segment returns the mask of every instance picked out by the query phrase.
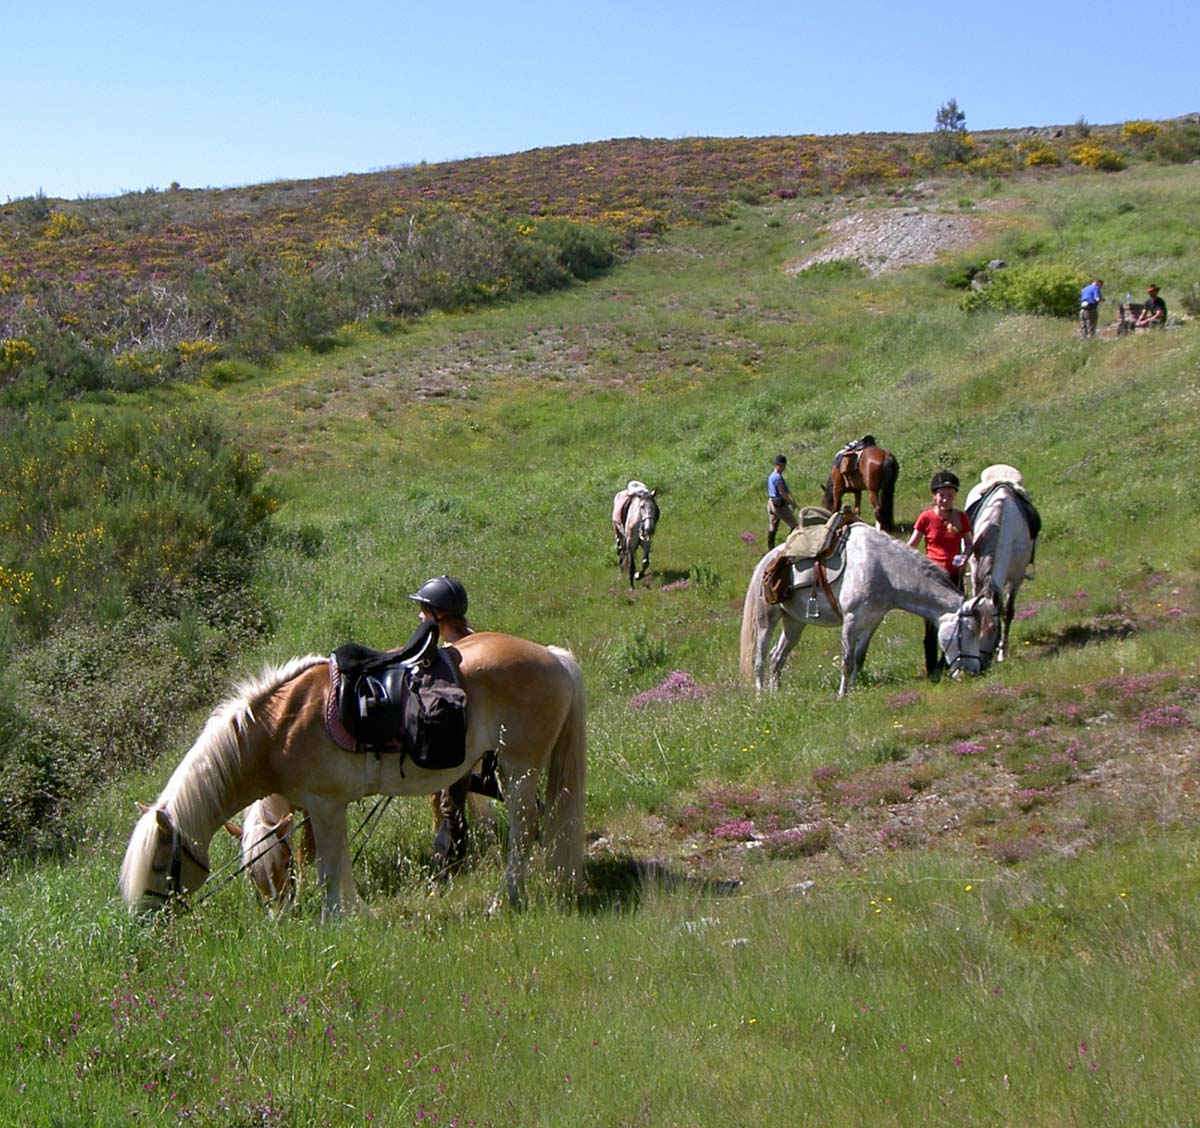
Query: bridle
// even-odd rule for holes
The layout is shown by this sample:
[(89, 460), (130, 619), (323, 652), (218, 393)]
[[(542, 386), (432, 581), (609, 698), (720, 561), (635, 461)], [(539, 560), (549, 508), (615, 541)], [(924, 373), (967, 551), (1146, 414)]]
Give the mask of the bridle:
[[(980, 644), (981, 634), (977, 608), (974, 600), (961, 604), (955, 613), (955, 634), (956, 654), (952, 659), (948, 659), (948, 667), (951, 673), (961, 672), (967, 662), (973, 660), (979, 664), (980, 669), (984, 669), (983, 651)], [(973, 652), (969, 652), (967, 644), (974, 640)], [(970, 626), (971, 621), (976, 624), (974, 632)]]
[(654, 533), (658, 515), (653, 501), (648, 499), (641, 499), (640, 514), (638, 525), (639, 541), (648, 544)]
[[(170, 830), (169, 853), (161, 864), (151, 863), (152, 873), (166, 873), (165, 891), (147, 887), (144, 891), (144, 896), (159, 900), (165, 904), (174, 900), (183, 902), (185, 891), (182, 878), (182, 865), (185, 857), (203, 873), (206, 880), (210, 874), (210, 868), (196, 844), (183, 834), (176, 824), (175, 820), (166, 815), (164, 810), (155, 811), (157, 827), (161, 830), (165, 821)], [(156, 852), (156, 857), (161, 847)]]

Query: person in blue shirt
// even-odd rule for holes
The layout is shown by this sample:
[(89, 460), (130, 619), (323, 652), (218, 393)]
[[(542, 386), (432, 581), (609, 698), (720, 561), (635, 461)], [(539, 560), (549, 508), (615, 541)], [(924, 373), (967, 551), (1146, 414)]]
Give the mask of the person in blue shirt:
[(796, 529), (797, 521), (793, 511), (794, 502), (783, 475), (787, 465), (786, 455), (778, 454), (774, 461), (774, 467), (767, 480), (768, 500), (767, 506), (768, 520), (768, 550), (773, 549), (778, 527), (781, 521), (787, 525), (789, 529)]
[(1097, 278), (1082, 289), (1080, 299), (1080, 333), (1085, 338), (1095, 336), (1098, 317), (1098, 305), (1103, 300), (1102, 289), (1103, 281)]

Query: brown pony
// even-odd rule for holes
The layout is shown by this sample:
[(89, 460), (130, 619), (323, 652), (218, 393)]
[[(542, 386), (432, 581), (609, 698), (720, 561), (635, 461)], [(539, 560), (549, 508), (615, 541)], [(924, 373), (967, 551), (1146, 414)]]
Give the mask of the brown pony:
[(887, 533), (894, 532), (894, 498), (899, 469), (897, 458), (880, 446), (870, 445), (854, 454), (845, 454), (836, 460), (824, 488), (824, 507), (835, 512), (840, 508), (843, 495), (848, 492), (854, 494), (854, 507), (856, 514), (860, 511), (862, 493), (867, 491), (876, 521), (876, 527)]
[(538, 781), (545, 776), (544, 842), (548, 865), (567, 891), (578, 888), (584, 876), (585, 709), (581, 669), (570, 652), (501, 634), (480, 631), (457, 642), (460, 680), (467, 699), (466, 757), (461, 767), (429, 771), (397, 756), (345, 751), (331, 739), (325, 719), (330, 680), (328, 656), (299, 657), (247, 684), (215, 711), (155, 802), (137, 822), (120, 871), (121, 896), (132, 911), (152, 910), (199, 887), (209, 877), (209, 840), (232, 815), (263, 796), (280, 794), (289, 807), (307, 810), (313, 832), (317, 877), (323, 892), (323, 915), (337, 914), (356, 904), (347, 831), (347, 804), (368, 795), (423, 795), (448, 787), (490, 751), (497, 752), (510, 825), (505, 879), (511, 903), (522, 903), (528, 860), (539, 822)]

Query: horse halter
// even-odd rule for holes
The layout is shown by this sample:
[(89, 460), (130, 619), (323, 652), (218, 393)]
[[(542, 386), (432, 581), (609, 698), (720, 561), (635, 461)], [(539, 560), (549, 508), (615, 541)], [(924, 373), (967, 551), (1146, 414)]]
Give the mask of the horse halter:
[[(965, 602), (955, 613), (955, 648), (957, 652), (952, 659), (947, 653), (948, 667), (951, 673), (972, 672), (980, 672), (983, 668), (983, 661), (979, 641), (977, 610)], [(977, 670), (973, 671), (967, 668), (967, 663), (976, 663)], [(977, 625), (974, 631), (970, 625), (973, 621)]]

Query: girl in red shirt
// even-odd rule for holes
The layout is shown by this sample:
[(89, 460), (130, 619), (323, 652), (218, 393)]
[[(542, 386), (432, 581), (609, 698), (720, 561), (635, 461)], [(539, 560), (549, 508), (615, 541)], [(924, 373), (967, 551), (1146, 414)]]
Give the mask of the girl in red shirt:
[[(944, 570), (958, 589), (963, 592), (963, 568), (973, 549), (972, 526), (969, 515), (953, 506), (959, 487), (958, 476), (947, 470), (939, 470), (932, 478), (930, 487), (934, 498), (934, 506), (920, 514), (915, 523), (908, 545), (916, 549), (924, 539), (928, 558)], [(938, 651), (937, 633), (935, 625), (925, 622), (925, 654), (927, 674), (935, 678), (942, 666)]]

